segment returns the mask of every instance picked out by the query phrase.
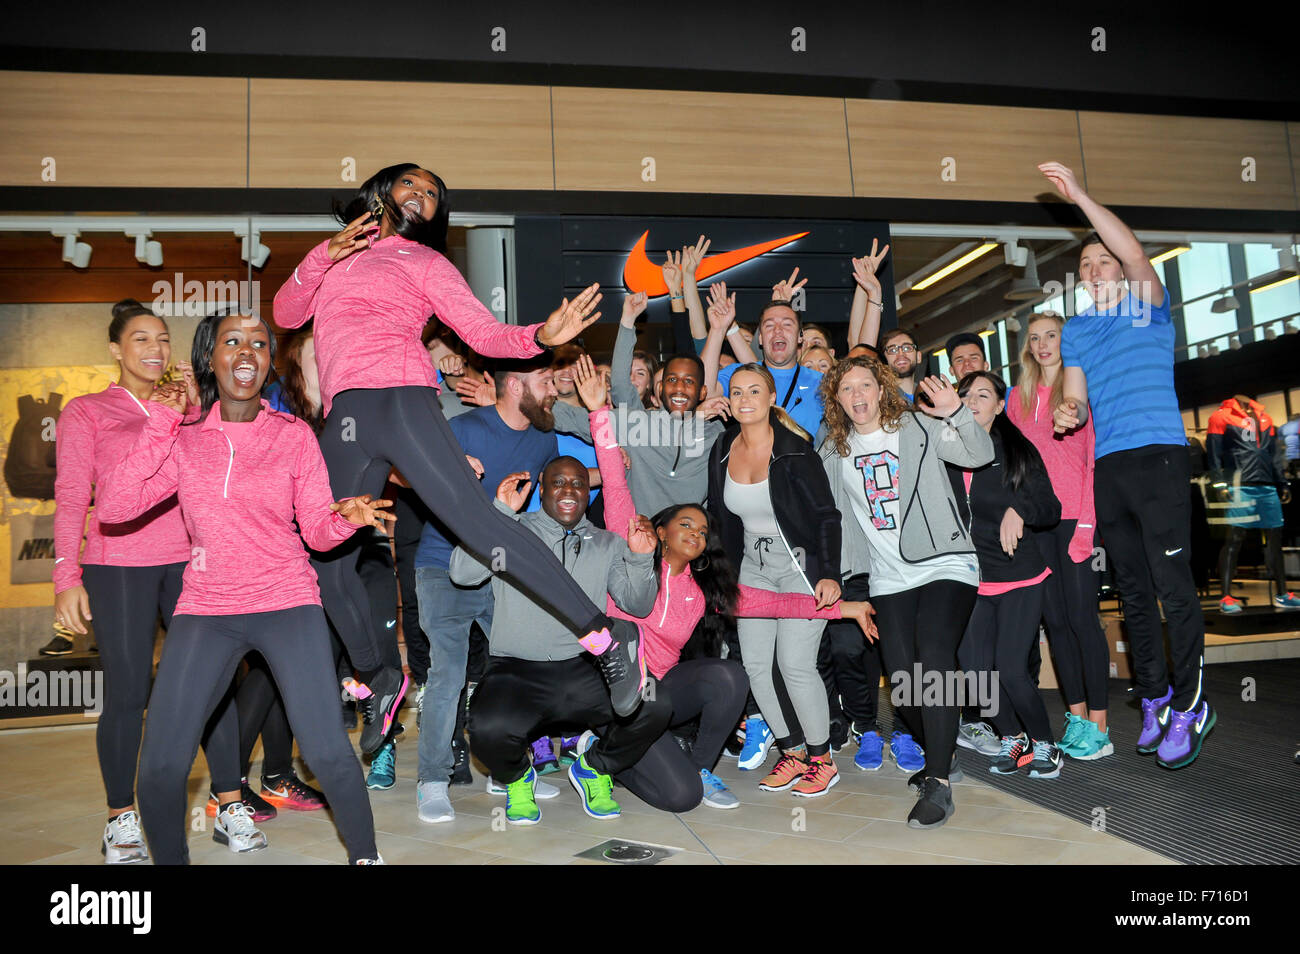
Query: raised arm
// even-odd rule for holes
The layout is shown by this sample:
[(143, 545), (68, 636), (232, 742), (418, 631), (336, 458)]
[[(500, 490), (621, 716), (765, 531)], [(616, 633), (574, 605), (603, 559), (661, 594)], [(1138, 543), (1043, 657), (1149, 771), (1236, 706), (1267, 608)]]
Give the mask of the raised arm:
[(707, 338), (707, 326), (705, 312), (699, 293), (696, 274), (699, 265), (706, 255), (711, 242), (702, 234), (694, 246), (689, 246), (683, 249), (681, 258), (682, 288), (689, 317), (691, 336), (695, 341)]
[(630, 379), (633, 355), (636, 343), (635, 321), (646, 308), (647, 296), (642, 292), (625, 297), (611, 362), (611, 388), (615, 404), (640, 407), (642, 402)]
[(928, 396), (932, 403), (928, 405), (918, 401), (916, 407), (935, 420), (930, 422), (919, 416), (915, 419), (931, 434), (939, 459), (959, 467), (972, 468), (983, 466), (993, 460), (994, 450), (990, 436), (978, 423), (970, 410), (961, 400), (951, 383), (937, 375), (921, 380), (918, 390)]
[(722, 346), (730, 329), (734, 327), (735, 307), (735, 293), (727, 297), (725, 283), (719, 281), (710, 287), (710, 305), (708, 313), (709, 329), (705, 345), (701, 353), (701, 358), (705, 371), (706, 396), (715, 396), (721, 393), (718, 382), (719, 369)]
[(1052, 183), (1064, 198), (1076, 204), (1109, 250), (1118, 258), (1131, 291), (1140, 299), (1158, 307), (1164, 302), (1164, 288), (1144, 249), (1131, 230), (1112, 212), (1091, 198), (1078, 183), (1072, 170), (1058, 162), (1050, 161), (1038, 165), (1039, 169)]
[(878, 341), (883, 304), (883, 289), (878, 274), (880, 266), (891, 247), (887, 244), (878, 251), (878, 241), (874, 238), (871, 251), (861, 258), (851, 259), (855, 282), (855, 292), (851, 306), (848, 336), (848, 345), (850, 349), (860, 344), (875, 348)]
[(335, 235), (313, 248), (277, 292), (273, 304), (273, 316), (277, 325), (288, 330), (300, 327), (315, 313), (317, 291), (325, 274), (333, 264), (370, 245), (369, 234), (376, 230), (373, 215), (368, 212), (351, 222)]

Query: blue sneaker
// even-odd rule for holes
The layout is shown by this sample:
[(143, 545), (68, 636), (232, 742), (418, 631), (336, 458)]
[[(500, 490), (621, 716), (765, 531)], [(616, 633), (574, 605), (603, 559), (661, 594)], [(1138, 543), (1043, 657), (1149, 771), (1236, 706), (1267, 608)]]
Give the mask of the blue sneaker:
[(703, 804), (719, 809), (737, 809), (740, 804), (739, 800), (723, 782), (708, 769), (700, 769), (700, 773), (703, 787)]
[(751, 717), (746, 719), (745, 740), (739, 759), (739, 768), (746, 771), (756, 769), (764, 765), (775, 739), (765, 720), (760, 717)]
[(1057, 744), (1057, 748), (1066, 755), (1074, 757), (1076, 752), (1082, 750), (1084, 741), (1091, 736), (1087, 729), (1092, 723), (1086, 719), (1067, 711), (1065, 715), (1065, 726), (1060, 740)]
[(366, 781), (367, 788), (374, 790), (386, 790), (392, 788), (395, 783), (395, 741), (390, 739), (379, 748), (374, 754)]
[(1289, 591), (1273, 597), (1273, 604), (1276, 608), (1288, 610), (1300, 609), (1300, 597), (1297, 597), (1295, 593)]
[(878, 771), (883, 763), (883, 739), (878, 731), (871, 731), (862, 734), (859, 741), (859, 749), (854, 759), (854, 765), (859, 769), (865, 771)]
[(900, 731), (894, 731), (891, 736), (890, 752), (899, 770), (908, 774), (912, 774), (924, 768), (925, 764), (924, 752), (921, 747), (917, 745), (911, 735)]
[(1197, 758), (1205, 738), (1216, 725), (1217, 715), (1204, 699), (1200, 707), (1190, 711), (1172, 711), (1169, 728), (1158, 748), (1157, 763), (1166, 769), (1178, 769), (1190, 764)]

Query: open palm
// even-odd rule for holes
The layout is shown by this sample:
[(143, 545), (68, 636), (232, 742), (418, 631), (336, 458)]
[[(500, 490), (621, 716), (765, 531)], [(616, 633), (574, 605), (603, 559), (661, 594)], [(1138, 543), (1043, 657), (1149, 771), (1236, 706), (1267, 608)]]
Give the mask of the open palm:
[(572, 300), (564, 299), (559, 307), (550, 315), (537, 335), (538, 341), (546, 347), (552, 347), (570, 341), (598, 319), (601, 313), (595, 310), (602, 297), (599, 293), (599, 283), (590, 286)]

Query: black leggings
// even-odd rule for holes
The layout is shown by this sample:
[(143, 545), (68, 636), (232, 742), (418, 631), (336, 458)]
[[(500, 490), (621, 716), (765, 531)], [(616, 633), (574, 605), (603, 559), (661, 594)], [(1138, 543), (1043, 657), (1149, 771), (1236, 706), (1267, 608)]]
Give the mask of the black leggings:
[[(1042, 614), (1051, 644), (1052, 655), (1067, 706), (1085, 703), (1090, 710), (1101, 711), (1108, 707), (1109, 649), (1098, 615), (1099, 572), (1093, 568), (1092, 556), (1077, 564), (1069, 557), (1068, 548), (1075, 531), (1077, 520), (1062, 520), (1055, 528), (1034, 533), (1040, 551), (1052, 572), (1044, 582)], [(1031, 673), (1037, 677), (1031, 662)]]
[(156, 864), (187, 864), (186, 785), (203, 724), (215, 705), (241, 658), (251, 651), (262, 653), (280, 690), (291, 727), (328, 800), (351, 861), (376, 857), (372, 814), (359, 765), (339, 716), (339, 698), (326, 620), (320, 606), (306, 605), (278, 611), (226, 616), (178, 615), (166, 642), (150, 707), (141, 758), (141, 815)]
[(392, 532), (401, 605), (402, 631), (406, 649), (407, 662), (414, 682), (418, 687), (424, 685), (430, 662), (430, 642), (420, 626), (415, 579), (415, 559), (424, 526), (431, 518), (428, 510), (410, 488), (398, 488), (394, 496), (393, 512), (397, 519)]
[[(95, 636), (104, 677), (104, 699), (96, 734), (97, 751), (110, 811), (128, 808), (135, 802), (135, 782), (145, 711), (150, 699), (155, 638), (160, 613), (164, 628), (170, 630), (173, 612), (181, 590), (185, 562), (158, 566), (126, 567), (87, 564), (82, 567), (83, 585), (87, 591)], [(227, 698), (203, 734), (204, 746), (216, 791), (226, 792), (239, 790), (237, 715)]]
[[(395, 466), (430, 510), (467, 549), (504, 567), (500, 575), (557, 616), (579, 638), (609, 622), (537, 536), (496, 509), (484, 492), (443, 415), (433, 388), (407, 386), (379, 389), (351, 389), (336, 396), (319, 441), (336, 499), (364, 494), (379, 495)], [(373, 631), (368, 595), (356, 571), (358, 547), (347, 544), (313, 558), (325, 607), (359, 672), (374, 671), (383, 665), (377, 634)]]
[[(856, 621), (840, 619), (827, 622), (818, 656), (818, 668), (827, 689), (832, 724), (837, 721), (846, 722), (860, 731), (878, 731), (877, 706), (881, 674), (881, 662), (878, 644), (868, 642)], [(851, 577), (842, 585), (842, 600), (869, 600), (869, 578), (864, 574)]]
[(1043, 607), (1044, 587), (1042, 583), (1015, 589), (998, 596), (980, 595), (971, 614), (962, 646), (963, 669), (967, 672), (996, 673), (1000, 694), (991, 716), (999, 735), (1018, 735), (1024, 730), (1033, 741), (1054, 741), (1045, 704), (1029, 669), (1030, 648), (1037, 638)]
[[(1231, 596), (1232, 578), (1236, 571), (1239, 554), (1246, 537), (1248, 528), (1240, 526), (1230, 526), (1220, 556), (1220, 574), (1223, 597)], [(1275, 594), (1280, 595), (1288, 591), (1282, 547), (1283, 528), (1264, 528), (1266, 565), (1276, 587)]]
[(670, 732), (664, 732), (634, 765), (618, 774), (617, 780), (649, 805), (660, 810), (675, 813), (689, 812), (700, 803), (703, 792), (700, 770), (713, 768), (744, 707), (749, 684), (743, 665), (729, 659), (703, 658), (679, 663), (657, 682), (657, 693), (666, 693), (672, 708), (670, 728), (700, 719), (699, 733), (688, 755)]
[[(911, 702), (921, 697), (922, 686), (915, 685), (915, 665), (920, 664), (923, 682), (932, 671), (942, 674), (942, 685), (947, 686), (955, 682), (951, 675), (957, 668), (957, 649), (976, 601), (977, 587), (950, 580), (938, 580), (913, 589), (872, 598), (880, 638), (882, 659), (892, 687), (901, 676), (909, 690), (906, 701)], [(928, 777), (947, 779), (954, 749), (959, 717), (958, 699), (945, 699), (941, 705), (895, 705), (894, 731), (906, 729), (926, 751), (925, 770)]]
[(242, 776), (247, 777), (253, 749), (259, 734), (263, 741), (262, 776), (278, 776), (292, 772), (292, 750), (293, 738), (280, 696), (265, 659), (258, 652), (247, 655), (248, 672), (240, 682), (235, 696), (240, 730), (240, 766)]

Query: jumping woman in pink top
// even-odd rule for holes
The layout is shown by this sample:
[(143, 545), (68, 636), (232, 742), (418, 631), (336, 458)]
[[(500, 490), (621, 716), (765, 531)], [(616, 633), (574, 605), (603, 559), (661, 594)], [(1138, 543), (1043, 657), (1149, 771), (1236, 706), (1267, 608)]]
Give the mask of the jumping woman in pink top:
[[(170, 631), (184, 568), (190, 557), (190, 540), (174, 495), (159, 499), (155, 506), (124, 523), (108, 525), (99, 506), (90, 510), (102, 481), (130, 449), (158, 407), (150, 401), (155, 394), (181, 392), (181, 384), (159, 385), (172, 356), (167, 324), (134, 298), (116, 303), (108, 333), (110, 352), (119, 365), (119, 379), (101, 392), (72, 399), (58, 421), (55, 532), (55, 621), (81, 635), (92, 618), (107, 690), (96, 733), (98, 757), (110, 811), (101, 846), (107, 864), (144, 862), (149, 858), (134, 801), (136, 773), (145, 708), (149, 700), (158, 617)], [(234, 707), (225, 702), (204, 743), (214, 789), (221, 801), (239, 801), (238, 728)], [(178, 366), (192, 387), (188, 364)]]
[[(291, 415), (275, 411), (260, 395), (274, 358), (274, 338), (261, 318), (213, 315), (198, 324), (192, 358), (201, 401), (197, 418), (182, 426), (187, 396), (170, 392), (154, 393), (146, 426), (128, 453), (100, 485), (100, 521), (126, 522), (175, 496), (194, 545), (151, 697), (140, 764), (141, 812), (156, 864), (186, 864), (186, 783), (202, 729), (244, 655), (255, 650), (264, 657), (280, 690), (288, 720), (329, 801), (352, 863), (379, 863), (370, 808), (361, 773), (338, 712), (336, 675), (317, 580), (304, 545), (325, 551), (350, 538), (357, 528), (393, 518), (379, 509), (389, 504), (362, 496), (334, 502), (319, 447), (310, 426)], [(265, 847), (265, 838), (253, 836), (245, 805), (237, 800), (220, 808), (240, 824), (229, 837), (244, 841), (243, 851)]]
[[(366, 181), (340, 215), (347, 227), (311, 251), (276, 295), (273, 312), (280, 327), (297, 328), (313, 316), (325, 419), (320, 441), (335, 495), (380, 494), (391, 468), (397, 467), (423, 501), (470, 552), (491, 556), (505, 578), (551, 609), (596, 657), (618, 715), (629, 715), (639, 704), (644, 672), (635, 625), (623, 621), (611, 638), (612, 621), (593, 603), (535, 535), (494, 509), (448, 427), (440, 408), (434, 370), (420, 335), (431, 314), (455, 331), (472, 350), (486, 357), (525, 358), (574, 338), (599, 317), (597, 284), (561, 305), (545, 322), (523, 327), (501, 324), (475, 297), (460, 274), (444, 255), (449, 211), (446, 187), (438, 176), (411, 163), (385, 167)], [(361, 748), (369, 753), (380, 746), (409, 680), (401, 672), (383, 665), (371, 625), (367, 594), (356, 571), (357, 549), (348, 546), (332, 559), (316, 561), (326, 608), (347, 648), (367, 699), (373, 693), (376, 718), (363, 732)]]

